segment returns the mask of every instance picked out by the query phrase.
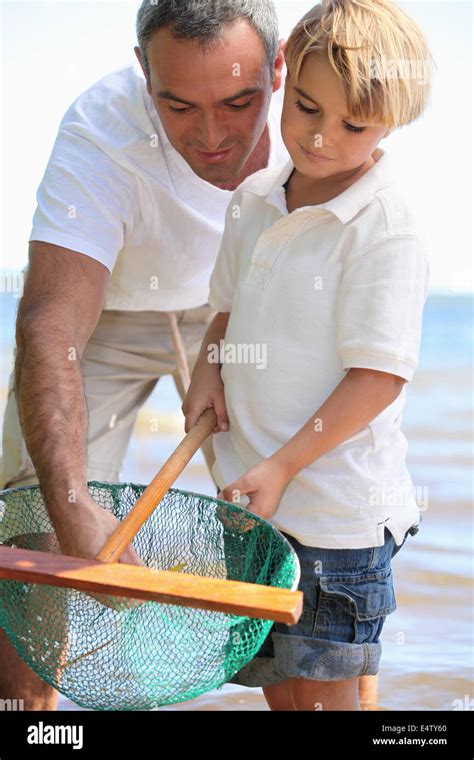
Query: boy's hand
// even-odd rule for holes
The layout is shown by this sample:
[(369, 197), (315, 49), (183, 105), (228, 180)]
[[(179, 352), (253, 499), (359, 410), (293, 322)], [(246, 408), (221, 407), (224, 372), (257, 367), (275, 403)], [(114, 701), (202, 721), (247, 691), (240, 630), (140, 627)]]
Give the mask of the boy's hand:
[(221, 378), (219, 365), (198, 366), (192, 376), (191, 382), (181, 408), (185, 417), (185, 433), (189, 431), (196, 423), (201, 414), (208, 408), (214, 408), (217, 418), (217, 424), (212, 432), (215, 433), (228, 430), (229, 424), (225, 403), (224, 386)]
[(275, 512), (282, 494), (289, 482), (288, 476), (279, 465), (270, 459), (266, 459), (249, 470), (242, 477), (223, 488), (218, 497), (227, 501), (237, 503), (242, 495), (247, 495), (250, 500), (245, 508), (265, 519), (270, 518)]

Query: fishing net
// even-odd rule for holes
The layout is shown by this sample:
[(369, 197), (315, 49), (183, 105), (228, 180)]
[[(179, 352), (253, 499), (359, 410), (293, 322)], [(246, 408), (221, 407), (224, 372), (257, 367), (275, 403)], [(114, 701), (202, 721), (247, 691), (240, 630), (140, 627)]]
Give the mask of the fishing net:
[[(0, 623), (22, 659), (43, 679), (80, 706), (98, 710), (144, 710), (191, 699), (225, 683), (256, 655), (274, 621), (154, 602), (141, 602), (130, 608), (130, 599), (115, 596), (114, 609), (83, 591), (3, 579), (0, 583)], [(175, 571), (297, 590), (299, 578), (298, 559), (291, 545), (271, 524), (235, 504), (172, 488), (135, 537), (131, 545), (149, 568)], [(61, 553), (38, 486), (0, 491), (0, 544), (38, 551)], [(96, 502), (123, 520), (146, 486), (134, 484), (114, 484), (92, 481), (88, 489)]]

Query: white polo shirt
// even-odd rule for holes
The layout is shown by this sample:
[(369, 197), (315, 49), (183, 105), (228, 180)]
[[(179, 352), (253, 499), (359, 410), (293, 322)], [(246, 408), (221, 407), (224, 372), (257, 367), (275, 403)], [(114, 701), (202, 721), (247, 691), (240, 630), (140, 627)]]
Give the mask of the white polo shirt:
[[(258, 172), (236, 189), (228, 208), (222, 245), (211, 278), (209, 304), (218, 311), (231, 313), (220, 356), (230, 430), (213, 436), (216, 461), (213, 473), (221, 489), (285, 444), (323, 404), (351, 367), (369, 368), (398, 375), (410, 381), (417, 365), (424, 303), (427, 295), (429, 265), (423, 240), (412, 214), (394, 181), (388, 154), (376, 148), (374, 166), (344, 192), (326, 203), (299, 208), (288, 214), (284, 186), (294, 167), (291, 160), (279, 167)], [(299, 472), (285, 489), (271, 523), (306, 545), (327, 548), (360, 548), (383, 545), (385, 526), (392, 532), (398, 546), (409, 528), (420, 521), (412, 480), (406, 466), (407, 440), (399, 428), (406, 397), (405, 385), (399, 397), (367, 426)]]
[[(106, 294), (105, 309), (170, 311), (197, 307), (207, 302), (209, 279), (218, 252), (224, 225), (224, 217), (232, 192), (220, 189), (197, 176), (189, 165), (168, 140), (155, 107), (147, 91), (144, 76), (136, 60), (132, 65), (109, 74), (94, 84), (75, 101), (63, 117), (48, 165), (37, 193), (37, 206), (29, 239), (47, 242), (77, 251), (98, 260), (112, 273)], [(275, 166), (289, 158), (280, 133), (280, 122), (283, 94), (282, 87), (272, 98), (268, 120), (270, 139), (269, 166)]]

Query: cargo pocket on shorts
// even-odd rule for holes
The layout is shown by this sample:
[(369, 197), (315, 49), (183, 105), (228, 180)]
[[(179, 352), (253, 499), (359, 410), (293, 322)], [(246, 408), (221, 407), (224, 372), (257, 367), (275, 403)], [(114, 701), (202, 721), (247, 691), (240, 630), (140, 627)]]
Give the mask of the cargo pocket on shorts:
[(313, 633), (314, 637), (357, 644), (377, 642), (382, 629), (385, 617), (397, 609), (393, 583), (392, 569), (390, 567), (383, 570), (367, 573), (362, 576), (319, 576), (319, 592)]

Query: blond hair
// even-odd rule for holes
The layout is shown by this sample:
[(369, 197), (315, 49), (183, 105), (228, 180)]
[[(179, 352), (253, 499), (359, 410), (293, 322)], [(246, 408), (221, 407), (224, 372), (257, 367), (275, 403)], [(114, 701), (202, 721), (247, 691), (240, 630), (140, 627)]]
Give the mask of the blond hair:
[(285, 48), (285, 57), (289, 75), (296, 82), (306, 58), (311, 54), (325, 54), (337, 75), (341, 78), (346, 98), (349, 118), (362, 122), (384, 125), (392, 129), (410, 123), (419, 117), (426, 107), (431, 90), (431, 54), (423, 34), (415, 22), (397, 6), (388, 0), (324, 0), (306, 14), (292, 31)]

